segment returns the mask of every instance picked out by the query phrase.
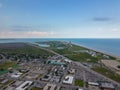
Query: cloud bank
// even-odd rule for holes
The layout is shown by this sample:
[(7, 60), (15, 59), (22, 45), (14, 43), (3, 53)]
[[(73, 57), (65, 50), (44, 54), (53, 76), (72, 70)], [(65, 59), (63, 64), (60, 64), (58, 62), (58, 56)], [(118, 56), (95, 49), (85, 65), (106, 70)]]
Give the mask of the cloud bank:
[(52, 37), (54, 34), (54, 32), (50, 31), (51, 32), (41, 31), (26, 31), (22, 32), (12, 31), (1, 31), (0, 34), (0, 38), (10, 38), (8, 37), (13, 38), (36, 38), (41, 37), (39, 38), (46, 37)]
[(93, 17), (93, 21), (103, 22), (108, 21), (112, 20), (110, 19), (112, 18), (104, 17), (95, 17), (94, 19)]

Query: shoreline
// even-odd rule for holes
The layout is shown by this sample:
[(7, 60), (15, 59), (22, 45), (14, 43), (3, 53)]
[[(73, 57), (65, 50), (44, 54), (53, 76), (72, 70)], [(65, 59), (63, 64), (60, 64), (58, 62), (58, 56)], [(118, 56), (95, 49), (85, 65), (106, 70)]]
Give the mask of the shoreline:
[[(74, 45), (80, 46), (80, 47), (86, 48), (86, 49), (92, 50), (92, 51), (98, 52), (98, 53), (102, 53), (102, 54), (108, 55), (108, 56), (111, 56), (117, 59), (117, 60), (120, 60), (120, 56), (105, 52), (100, 50), (96, 50), (96, 49), (83, 45), (74, 42), (75, 42), (71, 41), (71, 44), (74, 44)], [(28, 42), (7, 42), (7, 43), (28, 43)], [(62, 42), (67, 42), (68, 43), (69, 41), (62, 41)], [(29, 42), (29, 43), (33, 43), (33, 42)], [(2, 44), (0, 43), (0, 44)], [(55, 40), (56, 41), (56, 40)], [(34, 42), (35, 43), (35, 42)], [(5, 44), (5, 43), (4, 44)]]
[(117, 59), (115, 60), (120, 60), (120, 56), (117, 56), (106, 52), (94, 49), (83, 45), (81, 45), (77, 43), (72, 42), (72, 44), (85, 48), (93, 51), (107, 55), (113, 57)]

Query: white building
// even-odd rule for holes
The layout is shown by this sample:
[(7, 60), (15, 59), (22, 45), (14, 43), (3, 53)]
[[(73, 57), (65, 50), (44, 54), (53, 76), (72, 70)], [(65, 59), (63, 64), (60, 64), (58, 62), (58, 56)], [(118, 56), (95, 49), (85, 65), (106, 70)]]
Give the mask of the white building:
[(14, 73), (13, 74), (12, 72), (11, 77), (16, 78), (20, 77), (22, 74), (23, 73), (17, 72)]
[(95, 82), (88, 82), (89, 85), (98, 86), (99, 86), (99, 84)]
[(74, 77), (70, 75), (67, 75), (63, 81), (64, 84), (72, 84), (73, 82)]
[(66, 59), (63, 60), (68, 63), (69, 63), (73, 62), (72, 61), (66, 58)]

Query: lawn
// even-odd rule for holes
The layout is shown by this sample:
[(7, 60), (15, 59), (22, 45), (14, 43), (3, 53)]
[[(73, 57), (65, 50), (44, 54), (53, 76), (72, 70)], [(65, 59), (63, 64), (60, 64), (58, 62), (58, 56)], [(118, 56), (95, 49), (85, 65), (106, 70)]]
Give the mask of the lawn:
[(75, 80), (75, 85), (82, 87), (84, 86), (84, 84), (83, 80)]
[(43, 90), (43, 89), (35, 87), (34, 87), (30, 90)]

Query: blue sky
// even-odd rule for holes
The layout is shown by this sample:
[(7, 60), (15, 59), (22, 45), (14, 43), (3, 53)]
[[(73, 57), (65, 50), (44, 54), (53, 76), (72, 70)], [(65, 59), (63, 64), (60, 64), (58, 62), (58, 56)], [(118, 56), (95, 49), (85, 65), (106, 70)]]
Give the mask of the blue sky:
[(120, 38), (120, 0), (0, 0), (0, 38)]

